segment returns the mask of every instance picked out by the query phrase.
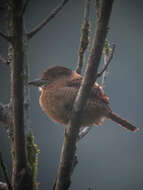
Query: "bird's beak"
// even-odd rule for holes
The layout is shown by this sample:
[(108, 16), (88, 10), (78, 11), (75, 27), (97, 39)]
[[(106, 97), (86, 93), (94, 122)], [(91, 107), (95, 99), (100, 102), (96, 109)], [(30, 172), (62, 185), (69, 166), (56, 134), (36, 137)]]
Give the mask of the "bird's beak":
[(47, 85), (48, 83), (48, 81), (47, 80), (37, 79), (35, 80), (27, 82), (29, 83), (27, 84), (35, 86), (40, 87), (44, 85)]

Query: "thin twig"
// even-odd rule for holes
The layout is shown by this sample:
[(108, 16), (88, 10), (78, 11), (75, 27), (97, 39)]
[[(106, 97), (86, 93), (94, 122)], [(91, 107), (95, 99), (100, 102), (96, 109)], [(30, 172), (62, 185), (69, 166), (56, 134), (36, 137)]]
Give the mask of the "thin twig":
[(26, 50), (25, 45), (26, 47), (27, 43), (24, 30), (24, 24), (23, 17), (19, 14), (23, 7), (23, 1), (15, 0), (17, 1), (12, 1), (14, 5), (14, 8), (8, 10), (8, 17), (12, 19), (8, 19), (8, 33), (12, 35), (14, 30), (17, 35), (15, 36), (17, 37), (13, 36), (13, 46), (9, 48), (9, 55), (12, 60), (11, 69), (12, 70), (11, 75), (11, 107), (12, 113), (13, 135), (13, 139), (12, 143), (13, 147), (13, 155), (14, 153), (13, 160), (12, 181), (13, 189), (16, 190), (29, 190), (33, 189), (33, 177), (30, 171), (29, 170), (29, 166), (27, 158), (26, 144), (26, 140), (25, 127), (28, 127), (27, 122), (25, 118), (27, 118), (27, 115), (24, 109), (24, 101), (26, 97), (25, 96), (25, 85), (27, 78), (25, 66), (26, 59), (25, 54), (26, 54)]
[[(103, 54), (104, 60), (103, 69), (107, 63), (112, 51), (112, 48), (110, 47), (110, 43), (107, 39), (104, 45)], [(102, 76), (102, 83), (101, 81), (102, 84), (101, 85), (103, 89), (105, 86), (105, 82), (107, 81), (108, 69), (108, 67), (104, 72)]]
[(0, 31), (0, 36), (4, 38), (5, 40), (10, 41), (11, 41), (9, 36), (4, 33)]
[(25, 0), (25, 2), (22, 10), (20, 15), (22, 15), (23, 16), (30, 1), (31, 0)]
[(56, 183), (56, 190), (66, 190), (68, 189), (70, 185), (71, 177), (72, 165), (76, 150), (76, 144), (79, 131), (81, 124), (81, 120), (84, 108), (86, 104), (92, 88), (97, 78), (97, 73), (102, 53), (108, 29), (108, 25), (110, 16), (111, 13), (113, 0), (100, 0), (100, 10), (100, 14), (96, 15), (96, 28), (92, 46), (91, 51), (86, 69), (86, 71), (83, 78), (81, 86), (79, 90), (73, 106), (73, 110), (71, 118), (69, 125), (68, 131), (64, 138), (64, 143), (62, 149), (60, 161), (58, 171)]
[[(111, 53), (111, 50), (109, 41), (106, 39), (103, 50), (103, 53), (104, 63), (102, 68), (104, 68), (107, 63), (108, 60)], [(102, 78), (101, 85), (103, 89), (105, 87), (105, 83), (107, 80), (108, 69), (106, 69), (106, 72), (105, 70), (102, 76)]]
[(27, 33), (28, 39), (30, 39), (36, 34), (45, 26), (47, 25), (45, 24), (47, 24), (61, 11), (65, 5), (70, 0), (64, 0), (61, 4), (57, 6), (57, 8), (53, 10), (51, 14), (44, 20), (43, 21), (42, 23), (41, 23), (32, 30), (31, 32)]
[(112, 51), (108, 60), (106, 64), (105, 65), (105, 66), (101, 72), (97, 74), (97, 77), (103, 76), (102, 75), (107, 69), (113, 57), (115, 49), (115, 44), (113, 44)]
[(12, 188), (8, 174), (7, 168), (4, 163), (2, 158), (2, 154), (0, 151), (0, 166), (3, 172), (4, 176), (5, 179), (8, 187), (8, 190), (12, 190)]
[[(108, 45), (109, 45), (107, 41), (107, 45), (106, 42), (104, 46), (105, 51), (103, 50), (104, 63), (102, 68), (104, 68), (107, 63), (109, 56), (110, 49)], [(106, 69), (106, 72), (105, 70), (102, 76), (102, 78), (101, 85), (103, 89), (105, 86), (105, 82), (107, 81), (108, 69)], [(107, 47), (107, 52), (106, 49), (106, 45)]]
[(9, 63), (4, 57), (0, 55), (0, 61), (5, 64), (8, 65), (9, 65)]
[(77, 73), (81, 74), (82, 66), (83, 66), (84, 54), (88, 46), (89, 42), (89, 18), (90, 4), (90, 0), (86, 0), (85, 3), (84, 14), (83, 23), (81, 27), (81, 31), (80, 44), (78, 55), (78, 63), (76, 69), (75, 69)]

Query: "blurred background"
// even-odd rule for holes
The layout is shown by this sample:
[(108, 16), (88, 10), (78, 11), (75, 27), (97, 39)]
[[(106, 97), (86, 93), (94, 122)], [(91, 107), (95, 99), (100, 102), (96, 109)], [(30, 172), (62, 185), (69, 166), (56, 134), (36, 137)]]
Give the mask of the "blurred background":
[[(111, 105), (113, 110), (136, 125), (141, 130), (136, 133), (129, 132), (117, 126), (117, 124), (106, 120), (102, 126), (98, 128), (93, 128), (86, 137), (81, 140), (78, 146), (78, 154), (79, 163), (74, 171), (70, 190), (83, 189), (87, 190), (90, 186), (92, 189), (103, 190), (107, 189), (114, 190), (139, 190), (143, 189), (143, 128), (143, 100), (142, 102), (143, 92), (142, 84), (143, 80), (143, 62), (142, 58), (143, 50), (143, 1), (139, 0), (133, 1), (127, 0), (125, 1), (115, 0), (110, 21), (110, 26), (108, 39), (116, 44), (115, 54), (109, 69), (108, 79), (106, 83), (105, 92), (110, 98)], [(31, 40), (29, 46), (28, 59), (30, 66), (30, 80), (38, 78), (47, 67), (54, 65), (63, 65), (75, 70), (77, 62), (77, 54), (79, 45), (80, 33), (80, 27), (82, 22), (84, 2), (83, 0), (70, 0), (61, 12), (40, 32)], [(41, 109), (39, 105), (39, 99), (40, 93), (37, 88), (31, 87), (31, 93), (30, 127), (34, 130), (35, 140), (40, 150), (38, 172), (39, 189), (51, 189), (56, 176), (57, 169), (60, 156), (61, 148), (63, 142), (64, 128), (52, 122)], [(62, 1), (59, 0), (31, 0), (27, 9), (25, 16), (25, 24), (27, 31), (30, 31), (33, 27), (41, 22), (43, 18), (47, 17), (53, 8)], [(10, 84), (9, 80), (10, 71), (8, 66), (0, 62), (0, 102), (5, 103), (9, 103), (10, 91)], [(10, 148), (7, 136), (2, 123), (0, 123), (0, 150), (3, 154), (4, 161), (8, 166), (10, 172), (11, 164), (10, 154), (9, 152)], [(90, 20), (91, 26), (91, 40), (95, 29), (95, 1), (91, 2), (91, 16)], [(0, 37), (0, 54), (7, 56), (7, 43)], [(5, 16), (5, 12), (1, 10), (0, 15), (0, 20), (1, 30), (5, 30), (4, 22)], [(0, 169), (0, 182), (4, 179)], [(89, 47), (85, 62), (86, 62), (90, 47)]]

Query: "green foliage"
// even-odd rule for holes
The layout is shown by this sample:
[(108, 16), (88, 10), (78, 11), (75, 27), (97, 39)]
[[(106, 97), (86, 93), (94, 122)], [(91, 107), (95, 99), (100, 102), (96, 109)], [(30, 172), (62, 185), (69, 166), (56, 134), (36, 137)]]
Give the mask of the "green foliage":
[(30, 172), (31, 176), (32, 174), (33, 184), (33, 190), (37, 189), (38, 184), (36, 180), (37, 180), (37, 176), (38, 164), (38, 154), (40, 153), (40, 149), (39, 151), (37, 144), (34, 143), (34, 136), (32, 132), (33, 131), (30, 131), (27, 137), (27, 151), (28, 165)]
[(80, 44), (79, 53), (79, 54), (83, 54), (87, 47), (89, 43), (90, 39), (89, 39), (90, 25), (89, 23), (86, 23), (86, 25), (83, 24), (81, 28)]
[(110, 52), (111, 54), (112, 48), (110, 46), (110, 42), (107, 40), (106, 40), (104, 45), (103, 52), (104, 55), (109, 56)]

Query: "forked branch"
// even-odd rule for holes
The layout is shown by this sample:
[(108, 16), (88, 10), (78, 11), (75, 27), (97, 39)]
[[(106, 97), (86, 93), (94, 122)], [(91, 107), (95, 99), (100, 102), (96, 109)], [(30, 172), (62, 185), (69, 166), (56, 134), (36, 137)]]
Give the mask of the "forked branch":
[(42, 23), (41, 23), (37, 26), (30, 32), (27, 34), (28, 38), (29, 39), (30, 39), (34, 36), (45, 26), (60, 12), (67, 3), (69, 0), (63, 0), (63, 1), (60, 5), (56, 6), (58, 7), (54, 9), (48, 17), (44, 20), (43, 21)]

